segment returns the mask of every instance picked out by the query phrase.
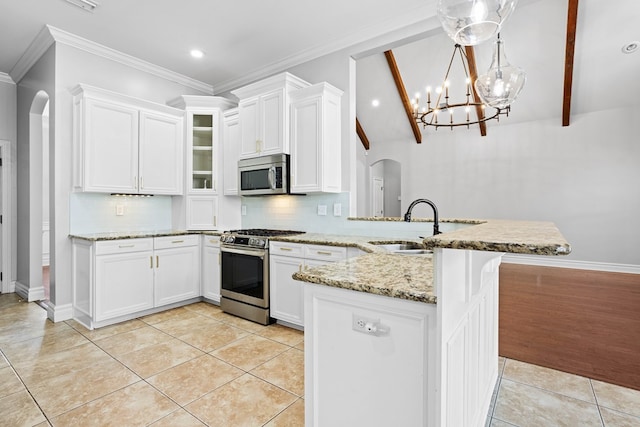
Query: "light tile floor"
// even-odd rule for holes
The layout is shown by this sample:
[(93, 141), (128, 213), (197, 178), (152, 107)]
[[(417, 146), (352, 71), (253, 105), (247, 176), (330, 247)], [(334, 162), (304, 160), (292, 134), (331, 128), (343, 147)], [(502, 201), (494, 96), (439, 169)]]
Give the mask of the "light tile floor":
[[(298, 427), (304, 425), (303, 333), (278, 325), (262, 326), (223, 313), (218, 307), (205, 303), (194, 304), (112, 326), (90, 331), (73, 321), (53, 323), (46, 320), (46, 312), (36, 304), (21, 302), (16, 294), (0, 295), (0, 426), (204, 426), (239, 426)], [(499, 381), (486, 425), (495, 427), (516, 426), (640, 426), (640, 392), (516, 361), (501, 359)]]

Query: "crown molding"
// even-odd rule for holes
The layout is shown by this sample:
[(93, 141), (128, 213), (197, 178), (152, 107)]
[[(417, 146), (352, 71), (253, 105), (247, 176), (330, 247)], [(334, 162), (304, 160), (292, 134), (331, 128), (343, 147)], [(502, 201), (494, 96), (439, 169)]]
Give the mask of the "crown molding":
[(0, 72), (0, 83), (4, 83), (15, 84), (14, 80), (13, 80), (9, 74)]
[[(290, 56), (280, 61), (263, 66), (258, 69), (246, 74), (239, 78), (230, 79), (216, 84), (216, 93), (223, 93), (246, 85), (272, 75), (286, 71), (293, 67), (345, 49), (356, 48), (350, 54), (354, 55), (358, 53), (357, 46), (372, 41), (389, 34), (399, 32), (397, 39), (410, 37), (416, 35), (412, 33), (424, 33), (433, 29), (434, 24), (439, 27), (440, 25), (435, 14), (435, 0), (428, 0), (423, 5), (407, 11), (401, 16), (390, 19), (385, 22), (369, 26), (346, 37), (322, 44)], [(403, 31), (408, 29), (412, 34), (404, 34)]]
[(19, 82), (29, 70), (48, 49), (55, 41), (49, 31), (48, 26), (44, 26), (25, 51), (21, 57), (9, 73), (15, 82)]
[(73, 47), (103, 58), (108, 59), (139, 70), (208, 94), (214, 94), (213, 86), (156, 65), (83, 38), (51, 26), (47, 24), (32, 42), (11, 72), (11, 76), (16, 82), (22, 79), (26, 73), (54, 42)]

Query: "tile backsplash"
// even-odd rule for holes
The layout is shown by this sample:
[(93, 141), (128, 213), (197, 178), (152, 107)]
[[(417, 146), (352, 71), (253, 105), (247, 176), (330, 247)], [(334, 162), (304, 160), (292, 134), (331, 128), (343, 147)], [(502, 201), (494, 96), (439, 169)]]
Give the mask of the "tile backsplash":
[[(242, 228), (265, 228), (297, 230), (315, 233), (355, 235), (379, 237), (414, 238), (432, 235), (432, 223), (428, 222), (378, 221), (366, 221), (348, 220), (349, 206), (349, 193), (329, 194), (294, 196), (242, 197), (242, 204), (247, 213), (242, 216)], [(445, 232), (467, 225), (445, 223), (440, 225), (441, 231)], [(334, 204), (341, 204), (341, 216), (334, 216)], [(319, 206), (326, 206), (326, 215), (318, 215)]]
[[(113, 196), (108, 194), (86, 193), (72, 193), (70, 199), (70, 234), (87, 234), (105, 232), (132, 231), (130, 230), (145, 231), (172, 229), (172, 201), (171, 196), (154, 196), (150, 197), (138, 196)], [(118, 209), (122, 209), (122, 215), (116, 215)]]

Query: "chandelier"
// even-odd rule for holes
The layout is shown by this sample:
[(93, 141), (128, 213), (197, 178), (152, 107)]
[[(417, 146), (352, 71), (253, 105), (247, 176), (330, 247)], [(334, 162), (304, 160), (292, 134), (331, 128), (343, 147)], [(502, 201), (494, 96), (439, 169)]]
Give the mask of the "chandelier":
[[(468, 59), (460, 44), (456, 44), (442, 84), (436, 88), (433, 95), (436, 101), (432, 103), (431, 87), (426, 87), (426, 106), (420, 107), (420, 97), (418, 93), (413, 104), (413, 113), (415, 120), (425, 128), (429, 126), (436, 128), (448, 126), (451, 130), (455, 127), (464, 126), (468, 128), (472, 125), (482, 123), (494, 119), (498, 120), (501, 115), (509, 115), (510, 105), (492, 105), (481, 102), (474, 90), (474, 85), (469, 75)], [(449, 95), (450, 89), (449, 75), (456, 55), (460, 58), (465, 77), (463, 97), (456, 101), (451, 100)]]

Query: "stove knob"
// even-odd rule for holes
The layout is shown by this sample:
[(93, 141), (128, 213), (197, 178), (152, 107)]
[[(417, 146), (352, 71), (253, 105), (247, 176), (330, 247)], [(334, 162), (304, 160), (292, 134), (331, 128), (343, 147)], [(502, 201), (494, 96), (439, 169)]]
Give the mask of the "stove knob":
[(264, 248), (266, 245), (266, 243), (265, 239), (256, 239), (259, 247)]

